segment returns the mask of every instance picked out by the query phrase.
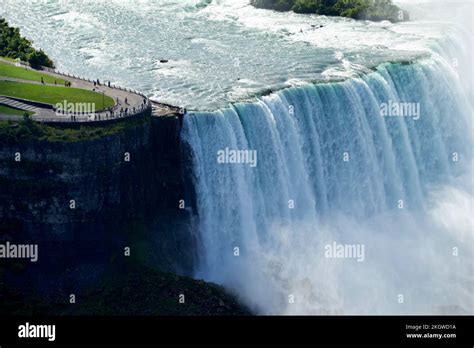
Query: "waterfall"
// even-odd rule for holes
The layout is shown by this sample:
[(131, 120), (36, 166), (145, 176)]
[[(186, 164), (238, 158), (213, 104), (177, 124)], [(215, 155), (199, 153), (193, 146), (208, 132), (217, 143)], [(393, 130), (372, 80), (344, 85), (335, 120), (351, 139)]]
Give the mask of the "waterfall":
[[(181, 137), (191, 150), (202, 259), (196, 276), (225, 285), (260, 314), (325, 314), (472, 313), (473, 293), (472, 234), (472, 107), (454, 70), (442, 60), (433, 57), (413, 64), (386, 63), (376, 68), (372, 73), (342, 82), (313, 84), (290, 88), (218, 111), (189, 113), (185, 116)], [(334, 245), (364, 246), (364, 259), (328, 257), (327, 250)], [(226, 150), (256, 154), (256, 164), (219, 162), (218, 154)]]

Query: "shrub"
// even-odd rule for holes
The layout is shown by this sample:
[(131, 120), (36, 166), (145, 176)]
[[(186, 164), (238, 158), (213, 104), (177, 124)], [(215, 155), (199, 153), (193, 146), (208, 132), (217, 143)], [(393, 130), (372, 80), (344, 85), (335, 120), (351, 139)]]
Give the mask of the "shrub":
[(40, 65), (53, 68), (55, 67), (51, 59), (41, 50), (37, 50), (32, 46), (32, 42), (21, 36), (18, 28), (10, 27), (5, 19), (0, 18), (0, 56), (15, 59), (21, 59), (22, 61), (26, 61), (33, 65)]
[(332, 16), (339, 16), (348, 17), (356, 19), (365, 19), (377, 21), (384, 20), (388, 20), (394, 22), (409, 20), (408, 12), (404, 11), (392, 4), (392, 0), (251, 0), (251, 4), (259, 8), (273, 9), (279, 11), (287, 11), (291, 10), (297, 13), (309, 13)]

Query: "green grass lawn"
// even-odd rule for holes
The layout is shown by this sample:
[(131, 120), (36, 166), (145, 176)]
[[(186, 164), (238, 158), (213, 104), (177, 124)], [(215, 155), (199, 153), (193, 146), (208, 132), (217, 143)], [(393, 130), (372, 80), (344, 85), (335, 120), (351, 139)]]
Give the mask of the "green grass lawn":
[(45, 82), (45, 83), (49, 83), (54, 84), (55, 80), (60, 85), (64, 85), (65, 81), (61, 79), (57, 79), (49, 75), (39, 72), (19, 67), (9, 64), (0, 61), (0, 76), (20, 79), (27, 80), (36, 81), (40, 82), (42, 76)]
[(30, 115), (34, 114), (31, 112), (20, 110), (12, 108), (6, 106), (0, 105), (0, 114), (16, 115), (23, 116), (25, 113), (26, 112)]
[(95, 110), (98, 111), (114, 105), (114, 100), (106, 95), (103, 99), (102, 93), (99, 93), (87, 90), (74, 88), (49, 86), (15, 82), (7, 81), (0, 81), (0, 95), (37, 101), (53, 105), (66, 102), (69, 103), (91, 103), (95, 104)]

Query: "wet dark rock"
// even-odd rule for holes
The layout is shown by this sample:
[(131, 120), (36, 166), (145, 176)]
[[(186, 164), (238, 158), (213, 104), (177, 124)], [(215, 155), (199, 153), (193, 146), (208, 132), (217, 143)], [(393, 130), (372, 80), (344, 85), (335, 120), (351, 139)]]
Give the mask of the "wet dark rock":
[[(23, 312), (45, 310), (47, 302), (59, 303), (72, 292), (79, 294), (110, 292), (122, 299), (123, 313), (137, 305), (136, 313), (147, 313), (151, 305), (165, 301), (170, 295), (174, 300), (177, 290), (186, 286), (204, 299), (191, 300), (203, 306), (189, 312), (196, 313), (222, 311), (218, 298), (231, 307), (234, 300), (223, 295), (223, 289), (204, 282), (181, 277), (191, 276), (198, 261), (196, 233), (193, 228), (194, 195), (189, 168), (191, 161), (188, 151), (180, 142), (179, 135), (181, 125), (179, 117), (151, 117), (141, 124), (116, 134), (81, 142), (58, 142), (34, 141), (0, 146), (0, 239), (19, 243), (24, 242), (39, 244), (39, 262), (25, 262), (18, 265), (1, 264), (0, 279), (4, 284), (4, 293), (15, 293), (21, 303), (23, 296), (38, 297), (42, 302), (39, 307), (23, 308)], [(189, 309), (162, 305), (151, 311), (158, 314), (161, 307), (167, 313), (185, 313)], [(103, 313), (110, 313), (120, 308), (101, 296), (101, 300), (108, 306)], [(21, 153), (21, 162), (14, 162), (15, 152)], [(184, 198), (187, 209), (179, 209), (179, 202)], [(91, 302), (84, 312), (95, 313)], [(205, 298), (212, 302), (212, 306), (205, 310)], [(124, 247), (130, 247), (130, 256), (124, 256)], [(130, 162), (123, 161), (125, 152), (130, 154)], [(123, 271), (133, 267), (138, 270), (132, 274)], [(69, 208), (72, 198), (76, 205), (75, 209)], [(142, 269), (151, 269), (144, 275)], [(63, 307), (57, 304), (56, 311)]]

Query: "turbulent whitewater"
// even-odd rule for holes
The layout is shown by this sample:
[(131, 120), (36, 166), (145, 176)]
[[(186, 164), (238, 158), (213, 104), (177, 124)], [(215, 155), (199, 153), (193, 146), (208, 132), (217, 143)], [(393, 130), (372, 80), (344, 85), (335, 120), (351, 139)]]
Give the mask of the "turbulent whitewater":
[[(398, 24), (359, 21), (256, 10), (245, 0), (82, 1), (80, 8), (74, 2), (0, 1), (0, 13), (54, 57), (60, 69), (95, 78), (100, 77), (141, 90), (153, 98), (201, 111), (186, 114), (181, 137), (192, 159), (200, 259), (196, 277), (224, 284), (259, 314), (421, 314), (474, 313), (473, 210), (473, 136), (472, 25), (462, 19), (472, 13), (472, 3), (441, 1), (404, 1), (400, 5), (409, 10), (412, 21)], [(64, 35), (43, 35), (64, 29)], [(347, 246), (339, 256), (337, 246)], [(407, 106), (402, 113), (393, 106)]]
[[(372, 68), (386, 61), (407, 61), (429, 54), (431, 44), (452, 31), (450, 23), (446, 21), (447, 9), (433, 19), (416, 20), (419, 11), (404, 4), (415, 21), (393, 24), (386, 22), (376, 23), (333, 17), (309, 16), (255, 9), (249, 5), (249, 0), (81, 0), (56, 1), (29, 0), (0, 0), (0, 15), (21, 29), (22, 33), (52, 57), (60, 70), (95, 79), (106, 80), (142, 91), (154, 99), (193, 110), (213, 110), (227, 106), (229, 102), (251, 99), (256, 95), (307, 82), (341, 80)], [(420, 13), (427, 14), (426, 8), (421, 7)]]
[[(472, 179), (470, 170), (472, 157), (472, 112), (458, 79), (450, 68), (439, 61), (427, 60), (414, 65), (383, 64), (373, 74), (341, 83), (319, 84), (289, 89), (264, 97), (252, 104), (240, 104), (214, 113), (196, 113), (185, 118), (183, 138), (190, 144), (193, 151), (203, 256), (200, 275), (233, 288), (262, 313), (431, 313), (472, 312)], [(254, 168), (243, 165), (217, 164), (217, 151), (226, 148), (257, 150), (259, 164)], [(359, 263), (351, 259), (336, 260), (325, 257), (325, 247), (332, 242), (365, 245), (365, 260)], [(380, 116), (380, 105), (389, 100), (396, 102), (420, 102), (421, 118)]]
[[(470, 49), (461, 34), (434, 41), (429, 57), (420, 58), (410, 64), (390, 63), (380, 64), (373, 72), (339, 82), (305, 84), (260, 97), (255, 102), (237, 103), (214, 112), (190, 113), (185, 119), (182, 137), (192, 150), (201, 242), (201, 261), (198, 276), (221, 283), (232, 289), (260, 314), (422, 314), (473, 313), (473, 174), (472, 79), (462, 77), (453, 56), (469, 66)], [(258, 164), (255, 168), (244, 163), (220, 163), (216, 160), (218, 152), (228, 148), (257, 152)], [(328, 257), (327, 250), (337, 245), (356, 246), (365, 253), (361, 257)], [(417, 105), (418, 114), (389, 114), (381, 112), (384, 105)]]

